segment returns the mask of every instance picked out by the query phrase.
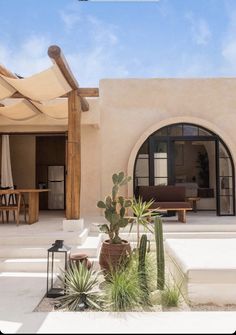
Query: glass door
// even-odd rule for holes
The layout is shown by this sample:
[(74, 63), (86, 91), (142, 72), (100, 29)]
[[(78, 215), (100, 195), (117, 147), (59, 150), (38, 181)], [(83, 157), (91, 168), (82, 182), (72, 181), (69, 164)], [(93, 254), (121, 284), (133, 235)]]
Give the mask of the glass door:
[(235, 211), (234, 198), (234, 179), (231, 159), (229, 154), (224, 145), (220, 142), (218, 142), (218, 158), (219, 156), (218, 165), (218, 207), (218, 215), (234, 215)]
[(150, 141), (150, 156), (152, 164), (150, 164), (150, 184), (153, 185), (168, 185), (168, 178), (169, 174), (168, 159), (169, 154), (168, 145), (168, 141), (166, 140), (160, 140), (154, 139)]

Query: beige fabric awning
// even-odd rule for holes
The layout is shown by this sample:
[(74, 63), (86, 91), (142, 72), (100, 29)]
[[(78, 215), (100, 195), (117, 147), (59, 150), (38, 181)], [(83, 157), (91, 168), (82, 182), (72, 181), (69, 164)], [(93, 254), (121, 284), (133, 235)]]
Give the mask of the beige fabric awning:
[(13, 95), (16, 91), (13, 87), (8, 84), (5, 80), (0, 77), (0, 100), (4, 99)]
[(42, 104), (36, 103), (34, 103), (41, 112), (45, 114), (54, 119), (67, 119), (68, 117), (68, 103), (66, 97), (65, 99), (61, 98), (62, 99), (56, 99), (46, 103), (40, 103)]
[(30, 102), (25, 99), (6, 99), (3, 103), (3, 105), (5, 101), (5, 105), (4, 107), (0, 107), (0, 115), (2, 115), (12, 120), (16, 120), (21, 121), (30, 119), (36, 116), (39, 112)]
[[(46, 70), (27, 78), (21, 79), (16, 78), (11, 78), (1, 75), (0, 75), (3, 80), (8, 83), (11, 87), (19, 92), (23, 95), (32, 100), (37, 101), (45, 101), (57, 98), (71, 91), (71, 88), (61, 73), (56, 64), (55, 63), (52, 67)], [(8, 97), (12, 95), (11, 93)]]
[[(54, 64), (49, 68), (41, 72), (26, 78), (20, 78), (0, 64), (0, 128), (5, 130), (8, 124), (12, 130), (13, 125), (21, 127), (33, 125), (33, 127), (46, 126), (52, 127), (55, 126), (63, 126), (68, 124), (68, 95), (71, 91), (79, 89), (79, 85), (70, 70), (68, 65), (64, 59), (58, 46), (51, 46), (53, 53), (58, 52), (54, 55), (48, 53)], [(100, 120), (97, 107), (95, 113), (91, 113), (87, 100), (80, 93), (81, 105), (82, 111), (86, 111), (88, 115), (82, 115), (82, 124), (99, 126)], [(97, 105), (94, 99), (92, 99), (91, 103)], [(94, 92), (90, 91), (93, 97)]]

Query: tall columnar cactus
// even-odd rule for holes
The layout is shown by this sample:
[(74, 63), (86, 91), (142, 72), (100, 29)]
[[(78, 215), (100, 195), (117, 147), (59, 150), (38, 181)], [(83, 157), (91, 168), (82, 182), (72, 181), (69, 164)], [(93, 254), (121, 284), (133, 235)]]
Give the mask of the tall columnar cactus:
[(156, 217), (155, 220), (155, 228), (154, 226), (155, 233), (156, 249), (157, 269), (157, 289), (163, 290), (164, 289), (165, 281), (165, 264), (164, 251), (163, 234), (163, 230), (162, 221), (160, 217)]
[(139, 261), (138, 266), (139, 280), (140, 286), (143, 293), (145, 302), (147, 303), (149, 300), (148, 285), (147, 280), (146, 267), (146, 263), (147, 243), (147, 235), (145, 234), (144, 233), (141, 237), (138, 251), (139, 253)]

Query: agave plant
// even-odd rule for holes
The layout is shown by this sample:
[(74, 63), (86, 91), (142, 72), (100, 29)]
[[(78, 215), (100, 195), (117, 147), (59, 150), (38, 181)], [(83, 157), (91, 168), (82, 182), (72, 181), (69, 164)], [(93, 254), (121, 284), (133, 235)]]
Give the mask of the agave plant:
[(99, 272), (94, 271), (92, 268), (88, 269), (84, 263), (75, 264), (71, 263), (67, 270), (63, 272), (63, 276), (58, 277), (65, 287), (66, 294), (63, 296), (57, 299), (60, 308), (65, 308), (71, 311), (85, 310), (83, 309), (87, 308), (102, 310), (102, 300), (100, 291), (98, 289), (98, 280)]
[(132, 204), (131, 207), (133, 211), (134, 216), (129, 217), (131, 220), (130, 233), (132, 229), (134, 224), (136, 223), (137, 227), (137, 247), (139, 247), (140, 237), (140, 225), (142, 225), (146, 230), (151, 232), (153, 234), (153, 230), (150, 224), (150, 221), (151, 217), (159, 215), (160, 214), (154, 213), (158, 210), (156, 209), (150, 209), (150, 208), (154, 202), (153, 200), (147, 201), (143, 201), (141, 197), (139, 197), (138, 200), (134, 199)]

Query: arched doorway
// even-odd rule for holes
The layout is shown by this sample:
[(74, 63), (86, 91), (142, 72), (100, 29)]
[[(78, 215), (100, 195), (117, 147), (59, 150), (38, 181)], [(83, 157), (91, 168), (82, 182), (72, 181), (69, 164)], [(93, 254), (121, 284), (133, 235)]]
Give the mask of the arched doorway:
[(194, 196), (200, 198), (198, 208), (204, 210), (215, 210), (218, 215), (235, 215), (235, 185), (233, 160), (227, 147), (219, 136), (209, 130), (194, 124), (186, 123), (178, 123), (163, 127), (149, 136), (140, 148), (136, 157), (134, 169), (134, 193), (138, 196), (138, 187), (141, 185), (173, 185), (180, 184), (186, 187), (186, 196)]

